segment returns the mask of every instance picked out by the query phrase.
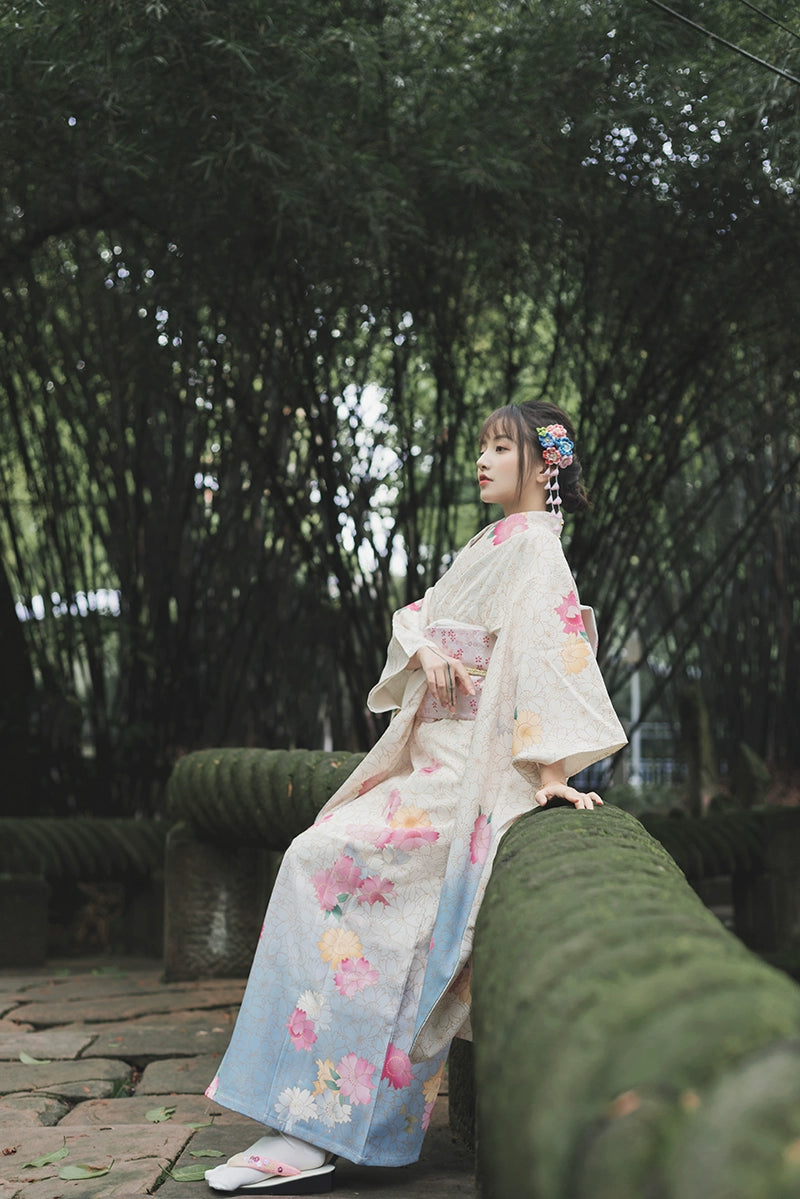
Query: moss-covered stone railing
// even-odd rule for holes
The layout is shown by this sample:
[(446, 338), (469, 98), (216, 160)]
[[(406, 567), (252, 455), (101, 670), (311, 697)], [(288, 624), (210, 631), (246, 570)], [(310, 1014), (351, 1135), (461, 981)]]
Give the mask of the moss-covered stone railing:
[(608, 806), (602, 812), (542, 811), (519, 820), (502, 842), (476, 928), (473, 987), (478, 1163), (484, 1199), (642, 1199), (779, 1199), (800, 1194), (800, 987), (755, 956), (704, 906), (671, 858), (634, 817)]
[(166, 826), (152, 820), (83, 817), (35, 818), (0, 818), (0, 926), (4, 931), (0, 943), (0, 966), (40, 966), (47, 957), (50, 905), (57, 900), (59, 882), (92, 883), (107, 881), (124, 882), (130, 895), (142, 896), (142, 908), (160, 900)]
[(753, 950), (775, 962), (779, 962), (800, 979), (800, 808), (766, 807), (745, 811), (733, 811), (698, 819), (642, 816), (642, 823), (670, 854), (704, 898), (708, 896), (703, 884), (710, 880), (725, 881), (736, 934)]
[(232, 843), (257, 841), (262, 848), (283, 851), (295, 836), (311, 825), (326, 801), (349, 776), (365, 754), (316, 750), (271, 750), (260, 748), (213, 748), (193, 752), (176, 762), (168, 783), (167, 809), (170, 820), (185, 822), (197, 836)]
[(248, 974), (267, 899), (280, 856), (294, 837), (312, 824), (319, 810), (363, 758), (364, 754), (303, 750), (270, 750), (259, 748), (214, 748), (191, 753), (177, 762), (168, 783), (167, 812), (171, 825), (166, 848), (164, 960), (166, 978), (173, 981), (205, 977), (234, 977)]
[(87, 881), (114, 878), (131, 873), (149, 873), (162, 868), (165, 833), (165, 826), (153, 820), (84, 817), (32, 818), (0, 818), (0, 873), (21, 873), (39, 875), (51, 881), (67, 877)]
[(774, 807), (747, 811), (734, 810), (701, 818), (644, 814), (639, 819), (644, 826), (667, 850), (689, 879), (693, 880), (745, 872), (757, 872), (765, 868), (768, 827), (776, 821), (793, 820), (795, 813)]

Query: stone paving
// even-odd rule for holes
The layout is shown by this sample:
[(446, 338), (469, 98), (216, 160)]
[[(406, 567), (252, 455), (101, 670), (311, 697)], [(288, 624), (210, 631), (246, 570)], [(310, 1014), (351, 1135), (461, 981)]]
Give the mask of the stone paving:
[[(227, 1045), (245, 982), (224, 980), (164, 984), (159, 962), (103, 961), (65, 961), (28, 971), (0, 970), (0, 1199), (142, 1199), (156, 1193), (159, 1199), (213, 1199), (205, 1180), (182, 1177), (220, 1163), (260, 1135), (262, 1127), (207, 1100), (203, 1093)], [(447, 1121), (447, 1095), (437, 1105), (419, 1163), (391, 1171), (337, 1163), (335, 1193), (339, 1199), (477, 1199), (472, 1157), (451, 1135)]]

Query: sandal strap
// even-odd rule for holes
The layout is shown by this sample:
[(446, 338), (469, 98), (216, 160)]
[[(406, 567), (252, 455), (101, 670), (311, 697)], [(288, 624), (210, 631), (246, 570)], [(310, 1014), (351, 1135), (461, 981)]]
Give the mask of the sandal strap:
[(295, 1177), (305, 1172), (304, 1171), (285, 1163), (253, 1153), (244, 1152), (235, 1155), (228, 1160), (227, 1165), (237, 1167), (253, 1169), (268, 1176), (287, 1177)]

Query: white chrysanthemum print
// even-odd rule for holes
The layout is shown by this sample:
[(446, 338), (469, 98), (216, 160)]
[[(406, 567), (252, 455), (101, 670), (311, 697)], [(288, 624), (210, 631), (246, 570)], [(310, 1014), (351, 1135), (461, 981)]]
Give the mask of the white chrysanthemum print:
[(317, 1118), (315, 1101), (311, 1091), (295, 1086), (286, 1089), (280, 1094), (278, 1100), (275, 1104), (275, 1110), (280, 1119), (286, 1121), (286, 1131), (291, 1131), (297, 1121), (301, 1120), (306, 1121)]
[(328, 1090), (321, 1095), (317, 1100), (319, 1107), (319, 1115), (326, 1127), (332, 1128), (339, 1124), (350, 1123), (351, 1119), (352, 1105), (341, 1101), (338, 1091)]
[(331, 1026), (331, 1013), (329, 1003), (324, 994), (306, 989), (299, 997), (296, 1004), (297, 1008), (304, 1012), (313, 1023), (318, 1031), (327, 1031)]

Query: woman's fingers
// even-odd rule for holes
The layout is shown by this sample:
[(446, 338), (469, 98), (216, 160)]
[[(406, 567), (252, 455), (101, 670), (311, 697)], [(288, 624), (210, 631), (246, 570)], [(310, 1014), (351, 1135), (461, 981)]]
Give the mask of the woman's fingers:
[(440, 665), (426, 672), (426, 676), (429, 688), (443, 706), (450, 708), (455, 707), (455, 677), (451, 669), (444, 665)]
[[(442, 705), (452, 711), (455, 710), (457, 694), (459, 690), (468, 695), (475, 695), (475, 688), (468, 671), (459, 661), (436, 653), (435, 660), (423, 662), (429, 689), (437, 698)], [(428, 653), (432, 659), (435, 653), (424, 649), (419, 652), (420, 661)]]
[(460, 662), (456, 662), (455, 667), (458, 687), (466, 694), (473, 696), (476, 692), (474, 683), (467, 669)]
[(603, 799), (595, 792), (582, 793), (566, 784), (555, 784), (548, 785), (539, 789), (534, 796), (535, 802), (540, 806), (545, 806), (551, 798), (561, 798), (572, 804), (576, 809), (585, 810), (593, 810), (595, 806), (603, 806)]

